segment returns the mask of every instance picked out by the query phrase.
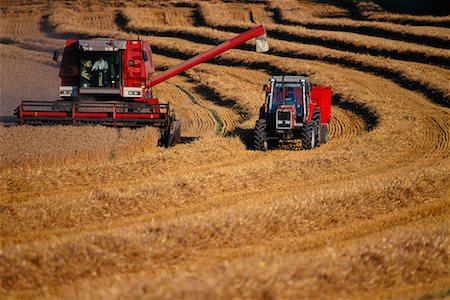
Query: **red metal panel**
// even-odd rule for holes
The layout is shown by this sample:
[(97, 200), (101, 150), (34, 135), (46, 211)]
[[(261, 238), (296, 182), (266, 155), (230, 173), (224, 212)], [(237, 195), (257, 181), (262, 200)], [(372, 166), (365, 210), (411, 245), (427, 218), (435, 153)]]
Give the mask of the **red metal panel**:
[(86, 113), (74, 112), (73, 117), (74, 118), (108, 118), (108, 113)]
[(244, 43), (252, 38), (258, 37), (266, 34), (265, 28), (261, 25), (241, 34), (236, 37), (221, 44), (205, 52), (193, 57), (182, 63), (172, 68), (171, 68), (152, 78), (151, 79), (149, 87), (154, 86), (188, 69), (193, 67), (214, 57), (226, 51), (239, 45)]
[(313, 102), (317, 103), (320, 108), (321, 112), (321, 123), (330, 123), (331, 113), (332, 92), (331, 87), (327, 86), (314, 86), (312, 87), (311, 96), (312, 102)]
[[(124, 56), (124, 75), (125, 77), (124, 86), (129, 87), (141, 87), (141, 83), (145, 82), (145, 78), (146, 77), (142, 78), (142, 70), (145, 70), (142, 54), (142, 41), (127, 41), (126, 49)], [(130, 61), (133, 61), (132, 65), (130, 65)]]
[(80, 64), (80, 53), (78, 40), (66, 40), (66, 46), (64, 49), (59, 75), (61, 79), (61, 86), (79, 86)]
[(148, 41), (143, 41), (143, 51), (146, 51), (148, 55), (148, 61), (146, 61), (144, 65), (145, 67), (145, 72), (146, 86), (150, 79), (150, 78), (155, 71), (154, 63), (153, 62), (152, 53), (150, 45)]
[(116, 113), (116, 118), (119, 119), (159, 119), (161, 118), (160, 114), (152, 114), (132, 113)]
[(38, 111), (21, 111), (21, 117), (69, 117), (70, 115), (69, 113), (65, 112), (56, 112)]

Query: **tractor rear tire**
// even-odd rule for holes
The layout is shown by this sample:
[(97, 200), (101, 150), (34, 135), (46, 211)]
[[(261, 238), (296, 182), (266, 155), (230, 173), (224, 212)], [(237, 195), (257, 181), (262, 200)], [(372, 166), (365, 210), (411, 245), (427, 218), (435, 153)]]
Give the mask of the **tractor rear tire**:
[(329, 125), (327, 124), (323, 124), (320, 129), (321, 131), (321, 143), (325, 144), (326, 143), (328, 142), (329, 132)]
[(266, 127), (267, 127), (266, 120), (264, 119), (260, 119), (256, 121), (254, 132), (254, 148), (257, 150), (263, 151), (267, 151), (268, 149), (268, 145)]
[(315, 139), (315, 144), (314, 146), (315, 148), (320, 147), (321, 143), (321, 133), (320, 114), (320, 108), (316, 108), (314, 112), (312, 120), (315, 123), (313, 132)]

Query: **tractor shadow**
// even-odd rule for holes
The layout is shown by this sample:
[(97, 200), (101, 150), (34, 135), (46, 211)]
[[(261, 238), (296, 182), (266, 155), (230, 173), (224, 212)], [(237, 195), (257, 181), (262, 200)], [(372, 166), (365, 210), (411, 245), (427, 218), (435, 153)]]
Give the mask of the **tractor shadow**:
[[(223, 136), (228, 137), (238, 137), (245, 146), (247, 150), (255, 150), (253, 143), (253, 128), (248, 129), (240, 128), (236, 128), (234, 131), (228, 132)], [(278, 147), (274, 149), (269, 149), (269, 151), (273, 150), (284, 151), (293, 151), (302, 150), (301, 142), (296, 140), (292, 140), (288, 141), (281, 141)]]
[(178, 144), (190, 144), (200, 139), (202, 137), (196, 136), (182, 136), (179, 141)]
[(233, 131), (227, 132), (223, 135), (226, 137), (238, 137), (245, 146), (247, 151), (248, 150), (255, 150), (253, 144), (253, 129), (236, 128)]

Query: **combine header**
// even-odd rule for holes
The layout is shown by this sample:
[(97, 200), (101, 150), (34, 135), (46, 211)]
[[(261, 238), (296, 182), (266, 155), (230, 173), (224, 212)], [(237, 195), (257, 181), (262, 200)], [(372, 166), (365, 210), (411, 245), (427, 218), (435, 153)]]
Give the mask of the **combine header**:
[[(161, 145), (172, 146), (178, 142), (181, 132), (181, 125), (169, 103), (162, 103), (152, 94), (152, 87), (184, 71), (210, 59), (253, 38), (256, 38), (256, 51), (261, 52), (267, 51), (266, 32), (262, 25), (250, 30), (153, 77), (155, 70), (149, 41), (135, 40), (67, 40), (64, 50), (59, 75), (61, 79), (61, 85), (59, 90), (61, 99), (56, 101), (23, 101), (16, 110), (20, 124), (40, 125), (45, 124), (65, 124), (69, 125), (88, 124), (100, 124), (116, 127), (129, 127), (156, 126), (161, 132)], [(53, 58), (57, 62), (59, 54), (56, 50)]]

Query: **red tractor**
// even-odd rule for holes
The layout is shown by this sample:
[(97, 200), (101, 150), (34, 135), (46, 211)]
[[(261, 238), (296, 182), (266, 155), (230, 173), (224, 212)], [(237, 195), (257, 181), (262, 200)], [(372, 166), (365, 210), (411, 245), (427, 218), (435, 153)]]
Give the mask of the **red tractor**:
[(311, 86), (309, 78), (304, 76), (295, 76), (284, 75), (280, 76), (273, 76), (270, 80), (269, 84), (263, 86), (266, 93), (265, 103), (260, 109), (259, 119), (256, 122), (254, 132), (254, 147), (258, 150), (266, 151), (268, 149), (277, 147), (280, 140), (287, 140), (300, 139), (302, 143), (302, 148), (307, 150), (319, 147), (321, 143), (326, 143), (328, 139), (329, 126), (331, 115), (331, 87)]
[[(184, 71), (210, 59), (253, 38), (256, 38), (256, 50), (261, 53), (268, 50), (265, 28), (261, 25), (250, 30), (153, 77), (155, 70), (149, 41), (135, 40), (67, 40), (64, 50), (59, 74), (61, 81), (59, 92), (62, 99), (55, 101), (23, 101), (15, 111), (20, 124), (30, 124), (34, 125), (49, 124), (100, 124), (117, 127), (138, 127), (150, 125), (159, 128), (161, 135), (161, 145), (172, 146), (179, 140), (181, 129), (180, 121), (176, 119), (174, 111), (170, 109), (170, 103), (162, 103), (152, 94), (152, 87)], [(57, 62), (59, 54), (56, 50), (53, 57)]]

